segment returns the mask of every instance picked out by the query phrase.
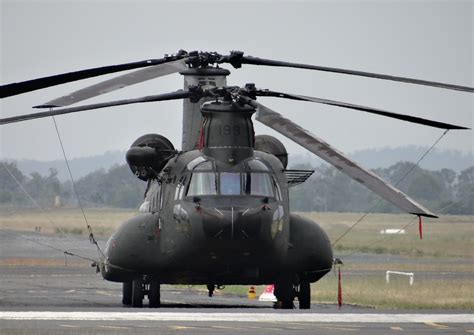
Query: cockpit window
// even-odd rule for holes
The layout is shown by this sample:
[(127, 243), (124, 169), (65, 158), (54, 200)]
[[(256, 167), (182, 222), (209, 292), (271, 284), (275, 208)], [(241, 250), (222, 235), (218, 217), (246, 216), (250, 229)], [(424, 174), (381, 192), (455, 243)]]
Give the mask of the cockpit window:
[(241, 193), (241, 182), (240, 173), (233, 173), (223, 172), (221, 173), (220, 174), (220, 194), (225, 195), (240, 195)]
[(215, 170), (212, 161), (207, 161), (200, 163), (193, 169), (196, 170), (211, 170), (209, 171)]
[(193, 173), (191, 179), (188, 190), (187, 194), (188, 196), (211, 195), (217, 195), (216, 178), (216, 174), (212, 172), (201, 172), (199, 173)]
[(246, 179), (245, 183), (246, 187), (246, 194), (254, 195), (259, 196), (263, 196), (274, 197), (274, 191), (272, 181), (270, 175), (266, 173), (246, 173)]
[[(244, 171), (240, 172), (223, 172), (216, 171), (216, 166), (212, 160), (208, 160), (200, 156), (192, 160), (186, 167), (192, 172), (186, 195), (191, 196), (221, 195), (225, 196), (248, 195), (271, 197), (277, 196), (280, 201), (281, 197), (278, 187), (275, 183), (273, 174), (265, 162), (257, 158), (252, 158), (246, 161)], [(185, 188), (178, 185), (176, 191), (175, 198), (180, 199)]]
[(198, 157), (194, 159), (186, 165), (188, 170), (192, 170), (199, 164), (206, 161), (202, 156), (198, 156)]

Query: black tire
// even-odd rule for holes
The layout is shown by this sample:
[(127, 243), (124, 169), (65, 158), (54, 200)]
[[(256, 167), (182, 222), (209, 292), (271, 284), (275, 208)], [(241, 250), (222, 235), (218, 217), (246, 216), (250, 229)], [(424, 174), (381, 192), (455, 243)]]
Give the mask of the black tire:
[(152, 308), (156, 308), (160, 307), (161, 302), (160, 301), (160, 283), (157, 281), (151, 281), (150, 284), (148, 295), (149, 303), (149, 307)]
[(143, 283), (142, 279), (136, 279), (133, 281), (132, 288), (132, 307), (139, 308), (143, 307)]
[(292, 282), (287, 280), (283, 280), (275, 284), (275, 295), (277, 299), (277, 306), (282, 309), (292, 309), (294, 308), (293, 301), (295, 296)]
[(130, 306), (132, 303), (132, 298), (133, 282), (124, 282), (123, 285), (123, 290), (122, 301), (123, 305)]
[(302, 281), (299, 286), (299, 292), (298, 296), (299, 304), (299, 309), (310, 309), (311, 307), (311, 292), (310, 283), (307, 281)]

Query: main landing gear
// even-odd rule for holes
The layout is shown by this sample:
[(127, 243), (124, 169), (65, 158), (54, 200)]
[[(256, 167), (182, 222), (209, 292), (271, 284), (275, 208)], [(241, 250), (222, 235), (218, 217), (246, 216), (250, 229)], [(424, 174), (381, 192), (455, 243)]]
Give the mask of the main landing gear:
[(274, 293), (278, 301), (275, 304), (275, 308), (286, 309), (294, 309), (294, 300), (296, 296), (298, 299), (299, 305), (299, 309), (310, 309), (311, 303), (311, 295), (310, 282), (305, 280), (300, 280), (299, 284), (295, 284), (290, 280), (281, 280), (275, 284), (275, 288)]
[(122, 301), (123, 305), (132, 307), (139, 308), (143, 307), (143, 301), (145, 296), (148, 296), (149, 306), (151, 308), (156, 308), (160, 307), (160, 283), (156, 280), (144, 280), (144, 278), (137, 278), (132, 281), (123, 283), (123, 292)]

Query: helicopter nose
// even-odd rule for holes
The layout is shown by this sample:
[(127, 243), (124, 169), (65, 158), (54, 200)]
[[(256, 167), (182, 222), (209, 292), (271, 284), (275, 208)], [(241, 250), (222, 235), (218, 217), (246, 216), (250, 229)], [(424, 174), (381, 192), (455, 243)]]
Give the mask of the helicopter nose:
[(255, 208), (231, 207), (207, 209), (202, 212), (202, 222), (204, 233), (208, 238), (222, 240), (247, 240), (257, 238), (262, 230), (262, 220), (264, 219), (266, 210), (262, 206)]

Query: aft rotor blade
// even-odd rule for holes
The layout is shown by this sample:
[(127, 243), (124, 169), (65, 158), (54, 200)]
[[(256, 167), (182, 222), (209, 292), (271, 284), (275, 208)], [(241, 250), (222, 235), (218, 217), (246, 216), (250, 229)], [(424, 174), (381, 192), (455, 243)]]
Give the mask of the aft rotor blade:
[(327, 143), (315, 135), (289, 120), (278, 113), (259, 103), (254, 100), (250, 99), (248, 103), (257, 109), (256, 119), (271, 128), (299, 144), (308, 150), (334, 166), (342, 172), (354, 179), (399, 208), (409, 213), (416, 215), (430, 217), (438, 217), (430, 211), (419, 204), (372, 172), (363, 168)]
[(20, 82), (0, 86), (0, 98), (3, 98), (20, 94), (57, 85), (103, 75), (117, 72), (153, 66), (166, 63), (185, 58), (187, 56), (179, 54), (181, 55), (172, 56), (159, 59), (154, 59), (122, 64), (106, 66), (88, 69), (66, 73)]
[(239, 64), (245, 64), (260, 65), (280, 67), (287, 67), (305, 69), (336, 73), (359, 76), (401, 82), (447, 89), (469, 92), (474, 93), (474, 88), (470, 87), (438, 82), (405, 77), (374, 73), (369, 72), (337, 68), (314, 65), (303, 64), (266, 59), (250, 56), (243, 56), (233, 61)]
[(182, 71), (187, 69), (187, 67), (184, 59), (174, 61), (152, 66), (110, 79), (74, 92), (69, 94), (34, 107), (35, 108), (65, 107), (90, 98), (121, 89), (125, 87), (163, 76)]
[(5, 118), (0, 119), (0, 125), (17, 122), (65, 114), (110, 107), (130, 104), (171, 100), (190, 98), (195, 96), (197, 94), (192, 92), (179, 90), (174, 92), (157, 95), (152, 95), (134, 99), (121, 100), (109, 102), (93, 104), (47, 111)]
[(313, 97), (277, 92), (265, 90), (257, 91), (257, 96), (269, 96), (289, 99), (301, 101), (306, 101), (351, 109), (392, 118), (433, 127), (444, 129), (471, 129), (466, 127), (431, 120), (413, 116), (396, 113), (370, 107), (332, 100)]

